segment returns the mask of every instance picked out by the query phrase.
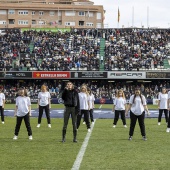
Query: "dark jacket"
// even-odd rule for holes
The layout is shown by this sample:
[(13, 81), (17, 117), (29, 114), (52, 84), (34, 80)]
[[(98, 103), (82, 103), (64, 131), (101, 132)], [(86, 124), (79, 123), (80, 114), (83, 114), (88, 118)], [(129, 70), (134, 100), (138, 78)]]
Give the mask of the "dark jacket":
[(64, 105), (67, 106), (71, 106), (76, 108), (76, 111), (79, 111), (80, 109), (79, 98), (78, 93), (75, 89), (71, 90), (64, 89), (63, 93), (62, 94), (62, 98), (64, 101)]

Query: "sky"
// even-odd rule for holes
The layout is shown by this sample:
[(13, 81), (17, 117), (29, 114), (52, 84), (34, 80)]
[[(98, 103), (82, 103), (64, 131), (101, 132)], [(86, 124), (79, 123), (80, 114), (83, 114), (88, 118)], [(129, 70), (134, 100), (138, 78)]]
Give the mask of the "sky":
[[(134, 27), (140, 27), (141, 29), (142, 25), (145, 28), (151, 27), (164, 28), (170, 28), (170, 0), (90, 0), (95, 3), (93, 4), (96, 5), (102, 5), (104, 6), (104, 10), (106, 10), (104, 23), (104, 27), (107, 28), (111, 28)], [(119, 7), (120, 15), (120, 20), (118, 24), (118, 9)]]

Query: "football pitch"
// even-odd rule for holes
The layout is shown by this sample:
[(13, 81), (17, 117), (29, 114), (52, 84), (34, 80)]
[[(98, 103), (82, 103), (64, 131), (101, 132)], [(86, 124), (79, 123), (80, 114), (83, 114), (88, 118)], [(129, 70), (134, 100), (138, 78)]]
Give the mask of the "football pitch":
[(168, 170), (170, 166), (170, 162), (169, 160), (170, 154), (169, 149), (170, 133), (166, 133), (166, 125), (164, 117), (160, 126), (157, 125), (157, 119), (153, 118), (149, 118), (145, 119), (147, 141), (143, 141), (140, 132), (138, 123), (137, 123), (132, 141), (128, 141), (129, 123), (129, 119), (127, 119), (127, 124), (128, 128), (123, 127), (121, 120), (119, 120), (116, 128), (112, 127), (113, 119), (96, 119), (91, 132), (87, 132), (86, 126), (81, 123), (77, 137), (78, 143), (73, 143), (72, 124), (70, 119), (68, 125), (65, 143), (61, 143), (63, 120), (62, 118), (52, 118), (51, 122), (52, 124), (52, 128), (47, 128), (47, 122), (45, 118), (42, 119), (41, 127), (37, 129), (37, 118), (33, 117), (30, 119), (33, 133), (33, 140), (29, 142), (24, 122), (22, 123), (19, 135), (16, 141), (12, 139), (13, 137), (16, 120), (14, 117), (5, 117), (5, 124), (0, 124), (0, 149), (1, 161), (0, 169), (5, 170), (13, 169), (14, 170), (68, 170), (122, 170), (144, 169), (149, 170)]

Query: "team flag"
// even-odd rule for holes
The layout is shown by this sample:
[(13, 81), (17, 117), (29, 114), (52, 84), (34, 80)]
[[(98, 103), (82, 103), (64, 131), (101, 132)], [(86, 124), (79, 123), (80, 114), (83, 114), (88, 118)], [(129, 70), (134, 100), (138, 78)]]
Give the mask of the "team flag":
[(118, 7), (118, 24), (120, 20), (120, 12)]

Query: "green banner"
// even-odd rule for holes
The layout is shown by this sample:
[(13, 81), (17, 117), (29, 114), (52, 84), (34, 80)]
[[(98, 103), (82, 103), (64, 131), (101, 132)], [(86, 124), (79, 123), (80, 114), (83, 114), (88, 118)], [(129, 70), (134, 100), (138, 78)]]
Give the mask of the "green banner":
[(22, 28), (21, 30), (23, 31), (21, 32), (31, 30), (41, 31), (45, 31), (49, 32), (47, 31), (56, 32), (63, 32), (61, 33), (66, 32), (70, 32), (71, 29), (69, 28), (30, 28), (32, 29), (28, 28)]

